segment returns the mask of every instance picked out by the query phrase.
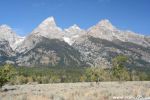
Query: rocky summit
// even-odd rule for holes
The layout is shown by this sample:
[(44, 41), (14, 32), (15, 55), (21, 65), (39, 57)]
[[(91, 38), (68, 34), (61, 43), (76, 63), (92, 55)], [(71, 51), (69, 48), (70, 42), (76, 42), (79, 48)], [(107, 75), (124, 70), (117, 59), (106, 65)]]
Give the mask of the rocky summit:
[(119, 29), (112, 24), (109, 20), (105, 19), (99, 22), (95, 25), (86, 30), (82, 29), (77, 25), (75, 24), (67, 29), (63, 29), (58, 27), (53, 16), (46, 19), (26, 37), (22, 37), (17, 35), (13, 30), (13, 29), (6, 25), (1, 25), (0, 28), (0, 64), (10, 63), (19, 66), (35, 67), (36, 66), (62, 66), (73, 67), (92, 66), (108, 68), (112, 66), (112, 59), (118, 55), (124, 55), (129, 58), (128, 65), (130, 67), (150, 67), (150, 36), (146, 36), (142, 35), (129, 31), (124, 31)]

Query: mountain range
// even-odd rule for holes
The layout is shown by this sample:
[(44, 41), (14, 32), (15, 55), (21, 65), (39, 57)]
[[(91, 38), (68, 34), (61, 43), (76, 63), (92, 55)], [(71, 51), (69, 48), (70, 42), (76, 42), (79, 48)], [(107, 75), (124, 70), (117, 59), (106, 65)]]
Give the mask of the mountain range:
[(1, 25), (0, 28), (0, 64), (4, 64), (6, 63), (13, 64), (19, 66), (35, 67), (36, 66), (59, 66), (78, 67), (87, 66), (108, 67), (112, 67), (112, 59), (118, 55), (124, 55), (129, 57), (128, 66), (131, 67), (150, 67), (150, 36), (146, 36), (135, 33), (134, 32), (121, 30), (112, 25), (110, 21), (106, 19), (102, 20), (95, 25), (86, 30), (81, 29), (77, 24), (71, 26), (67, 29), (62, 29), (56, 25), (56, 23), (53, 17), (49, 17), (43, 21), (40, 25), (31, 32), (28, 36), (24, 37), (19, 36), (14, 32), (12, 28), (6, 25)]

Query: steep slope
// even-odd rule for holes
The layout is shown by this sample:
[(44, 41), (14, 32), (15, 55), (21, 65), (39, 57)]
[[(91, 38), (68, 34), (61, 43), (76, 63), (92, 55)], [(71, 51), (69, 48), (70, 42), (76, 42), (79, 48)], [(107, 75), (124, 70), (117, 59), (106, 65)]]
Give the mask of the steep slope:
[[(26, 37), (26, 38), (22, 43), (16, 50), (18, 53), (16, 61), (16, 65), (17, 64), (21, 66), (43, 66), (71, 66), (69, 65), (77, 66), (81, 66), (82, 64), (80, 58), (81, 57), (79, 52), (72, 47), (67, 44), (69, 43), (64, 42), (64, 31), (62, 30), (58, 27), (57, 26), (53, 17), (50, 17), (45, 20), (35, 29), (33, 31), (30, 35)], [(65, 36), (69, 38), (71, 37), (67, 36)]]
[(123, 31), (118, 29), (114, 26), (107, 20), (102, 20), (96, 25), (86, 30), (81, 29), (79, 26), (75, 25), (63, 30), (57, 26), (53, 17), (50, 17), (45, 20), (36, 28), (25, 38), (20, 37), (9, 27), (5, 25), (0, 26), (0, 63), (9, 62), (13, 62), (20, 66), (82, 66), (91, 65), (89, 66), (111, 67), (111, 61), (115, 56), (120, 55), (127, 55), (130, 59), (128, 66), (146, 67), (150, 67), (150, 37), (142, 35), (137, 34), (133, 32), (127, 31)]
[(146, 40), (144, 35), (140, 35), (130, 31), (122, 31), (113, 26), (108, 20), (103, 20), (101, 21), (96, 25), (92, 27), (88, 30), (88, 35), (92, 36), (96, 38), (98, 38), (105, 39), (110, 41), (118, 39), (119, 40), (123, 42), (130, 42), (140, 45), (147, 47), (150, 47), (150, 45), (148, 41)]
[(34, 47), (36, 44), (37, 43), (41, 40), (41, 36), (36, 35), (32, 34), (28, 36), (24, 39), (24, 41), (19, 45), (21, 46), (17, 47), (15, 51), (18, 53), (26, 53), (27, 52), (33, 48), (34, 48)]
[(8, 41), (10, 45), (13, 50), (24, 40), (24, 38), (17, 35), (12, 29), (13, 28), (8, 27), (10, 26), (5, 25), (1, 25), (0, 28), (0, 40), (4, 40)]
[(33, 32), (30, 34), (35, 35), (46, 37), (52, 39), (56, 39), (54, 38), (61, 39), (63, 37), (63, 33), (62, 29), (57, 26), (53, 17), (50, 17), (46, 19), (35, 29), (34, 28)]
[(34, 48), (34, 47), (38, 41), (39, 42), (41, 40), (40, 38), (41, 36), (44, 37), (51, 39), (58, 39), (63, 40), (63, 32), (61, 28), (57, 27), (57, 26), (53, 17), (48, 17), (50, 18), (45, 19), (40, 25), (31, 32), (32, 33), (28, 35), (30, 36), (27, 36), (24, 40), (20, 45), (20, 46), (16, 48), (16, 51), (20, 53), (29, 51), (30, 49)]
[(69, 28), (64, 30), (65, 32), (65, 36), (70, 37), (81, 34), (85, 34), (85, 31), (81, 29), (78, 25), (74, 24), (74, 25), (69, 27)]
[(4, 40), (0, 40), (0, 64), (2, 64), (6, 62), (4, 61), (8, 61), (11, 57), (15, 55), (15, 53), (10, 46), (8, 41)]
[(97, 38), (89, 36), (83, 36), (80, 40), (80, 41), (75, 42), (73, 45), (73, 47), (80, 51), (84, 60), (88, 64), (92, 66), (106, 67), (110, 67), (111, 66), (111, 62), (112, 58), (113, 58), (118, 55), (124, 55), (128, 56), (130, 61), (128, 66), (131, 67), (149, 67), (150, 65), (150, 48), (149, 48), (142, 46), (129, 42), (123, 42), (119, 40), (109, 41), (105, 39)]
[(82, 35), (83, 35), (87, 32), (86, 31), (81, 29), (80, 27), (75, 24), (75, 25), (72, 26), (67, 29), (64, 30), (64, 38), (63, 36), (64, 41), (71, 45), (75, 42), (76, 39)]
[(17, 64), (21, 66), (69, 66), (67, 67), (75, 66), (73, 67), (82, 66), (80, 65), (84, 64), (80, 59), (81, 56), (79, 52), (69, 45), (63, 41), (62, 41), (58, 39), (49, 39), (44, 37), (40, 37), (41, 40), (36, 43), (34, 47), (30, 50), (26, 52), (19, 55), (16, 61)]

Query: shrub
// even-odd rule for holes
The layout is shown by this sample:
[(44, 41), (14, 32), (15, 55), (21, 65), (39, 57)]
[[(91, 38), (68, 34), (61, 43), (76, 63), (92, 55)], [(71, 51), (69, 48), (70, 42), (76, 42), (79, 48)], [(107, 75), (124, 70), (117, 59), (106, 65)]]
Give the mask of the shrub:
[(28, 80), (26, 79), (28, 78), (22, 75), (18, 75), (15, 77), (16, 79), (14, 83), (15, 84), (26, 84)]
[(139, 81), (140, 79), (138, 74), (137, 71), (133, 70), (132, 70), (130, 74), (131, 74), (131, 80), (134, 81)]
[(91, 67), (93, 68), (88, 68), (86, 71), (85, 75), (86, 77), (86, 81), (97, 81), (95, 82), (102, 81), (106, 81), (110, 80), (110, 74), (108, 70), (102, 68), (96, 67)]
[(130, 74), (125, 65), (128, 59), (126, 56), (118, 55), (120, 56), (115, 57), (112, 61), (113, 65), (112, 72), (113, 77), (114, 76), (116, 80), (122, 81), (127, 80), (125, 81), (130, 80)]
[(86, 80), (86, 76), (84, 75), (83, 74), (80, 78), (80, 82), (85, 82)]
[(3, 65), (5, 66), (1, 67), (0, 72), (0, 87), (1, 87), (8, 82), (14, 77), (15, 74), (16, 76), (16, 70), (12, 67), (14, 66), (8, 65)]

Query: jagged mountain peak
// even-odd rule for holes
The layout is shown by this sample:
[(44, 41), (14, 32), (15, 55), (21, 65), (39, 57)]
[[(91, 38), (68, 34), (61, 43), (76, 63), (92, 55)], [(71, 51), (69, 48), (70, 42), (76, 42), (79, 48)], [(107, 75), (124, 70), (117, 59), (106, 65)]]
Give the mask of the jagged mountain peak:
[(77, 40), (79, 36), (80, 38), (80, 35), (82, 35), (86, 33), (86, 31), (80, 28), (78, 25), (74, 24), (74, 25), (69, 27), (69, 28), (64, 30), (64, 38), (63, 36), (64, 41), (68, 43), (70, 45), (71, 45), (75, 42), (76, 38)]
[(37, 35), (38, 35), (50, 38), (58, 37), (62, 37), (57, 35), (64, 35), (62, 33), (62, 29), (57, 26), (55, 21), (54, 17), (49, 17), (46, 19), (35, 29), (33, 31), (31, 34), (34, 35), (32, 34)]
[(116, 29), (115, 26), (113, 26), (111, 22), (107, 19), (105, 19), (101, 20), (98, 24), (98, 26), (103, 27), (107, 29), (112, 30)]
[(7, 37), (16, 36), (16, 34), (10, 26), (3, 24), (4, 25), (0, 25), (0, 38), (2, 39), (6, 39), (4, 40), (10, 39)]
[(125, 31), (117, 29), (116, 27), (112, 25), (110, 21), (106, 19), (105, 19), (103, 20), (102, 20), (96, 25), (92, 27), (88, 30), (88, 35), (98, 38), (109, 40), (109, 41), (118, 40), (125, 42), (130, 42), (140, 45), (145, 46), (147, 46), (145, 47), (150, 46), (149, 42), (146, 42), (149, 40), (145, 40), (145, 36), (143, 35), (138, 34), (130, 31)]
[(39, 27), (37, 27), (32, 31), (30, 35), (27, 36), (20, 46), (19, 48), (18, 46), (17, 50), (16, 48), (17, 52), (22, 52), (27, 51), (34, 47), (35, 44), (36, 46), (37, 41), (38, 43), (42, 36), (43, 37), (50, 39), (57, 39), (62, 40), (63, 36), (63, 32), (62, 29), (57, 26), (55, 22), (54, 17), (48, 17), (48, 18), (41, 22), (42, 23), (37, 26)]
[(71, 29), (81, 30), (81, 28), (76, 24), (75, 24), (70, 27), (68, 28)]
[(72, 32), (74, 33), (74, 31), (82, 31), (82, 29), (77, 25), (75, 24), (66, 29), (64, 29), (64, 31), (69, 32), (73, 33)]
[[(1, 34), (5, 34), (4, 32), (8, 32), (12, 34), (17, 34), (13, 31), (13, 29), (9, 26), (5, 24), (0, 25), (0, 31), (1, 31)], [(2, 32), (3, 31), (3, 32)]]
[(45, 20), (50, 21), (55, 21), (54, 17), (52, 16), (49, 17)]
[[(114, 27), (109, 20), (105, 19), (101, 21), (96, 25), (92, 26), (89, 30), (82, 30), (79, 26), (75, 24), (66, 29), (63, 30), (57, 26), (54, 17), (49, 17), (43, 21), (37, 28), (33, 30), (31, 34), (25, 38), (20, 37), (7, 25), (0, 25), (0, 56), (7, 57), (8, 54), (8, 58), (6, 60), (12, 59), (16, 65), (27, 66), (36, 65), (34, 66), (43, 65), (49, 66), (54, 65), (58, 65), (62, 66), (63, 63), (66, 66), (74, 65), (81, 66), (85, 61), (88, 66), (111, 66), (110, 60), (117, 55), (120, 54), (126, 55), (133, 59), (137, 66), (150, 66), (150, 57), (149, 53), (150, 41), (150, 37), (141, 36), (133, 32), (120, 30)], [(0, 58), (0, 63), (6, 61)]]
[(24, 40), (24, 38), (17, 35), (10, 26), (6, 25), (1, 25), (0, 28), (0, 40), (4, 40), (8, 41), (10, 45), (13, 50)]
[(48, 18), (44, 20), (41, 24), (43, 24), (51, 26), (56, 26), (56, 23), (54, 17), (48, 17)]
[(3, 25), (0, 25), (0, 28), (11, 29), (11, 27), (5, 24), (1, 24)]
[(49, 17), (43, 21), (39, 26), (39, 27), (43, 27), (47, 26), (52, 27), (56, 27), (57, 26), (55, 21), (54, 17)]

